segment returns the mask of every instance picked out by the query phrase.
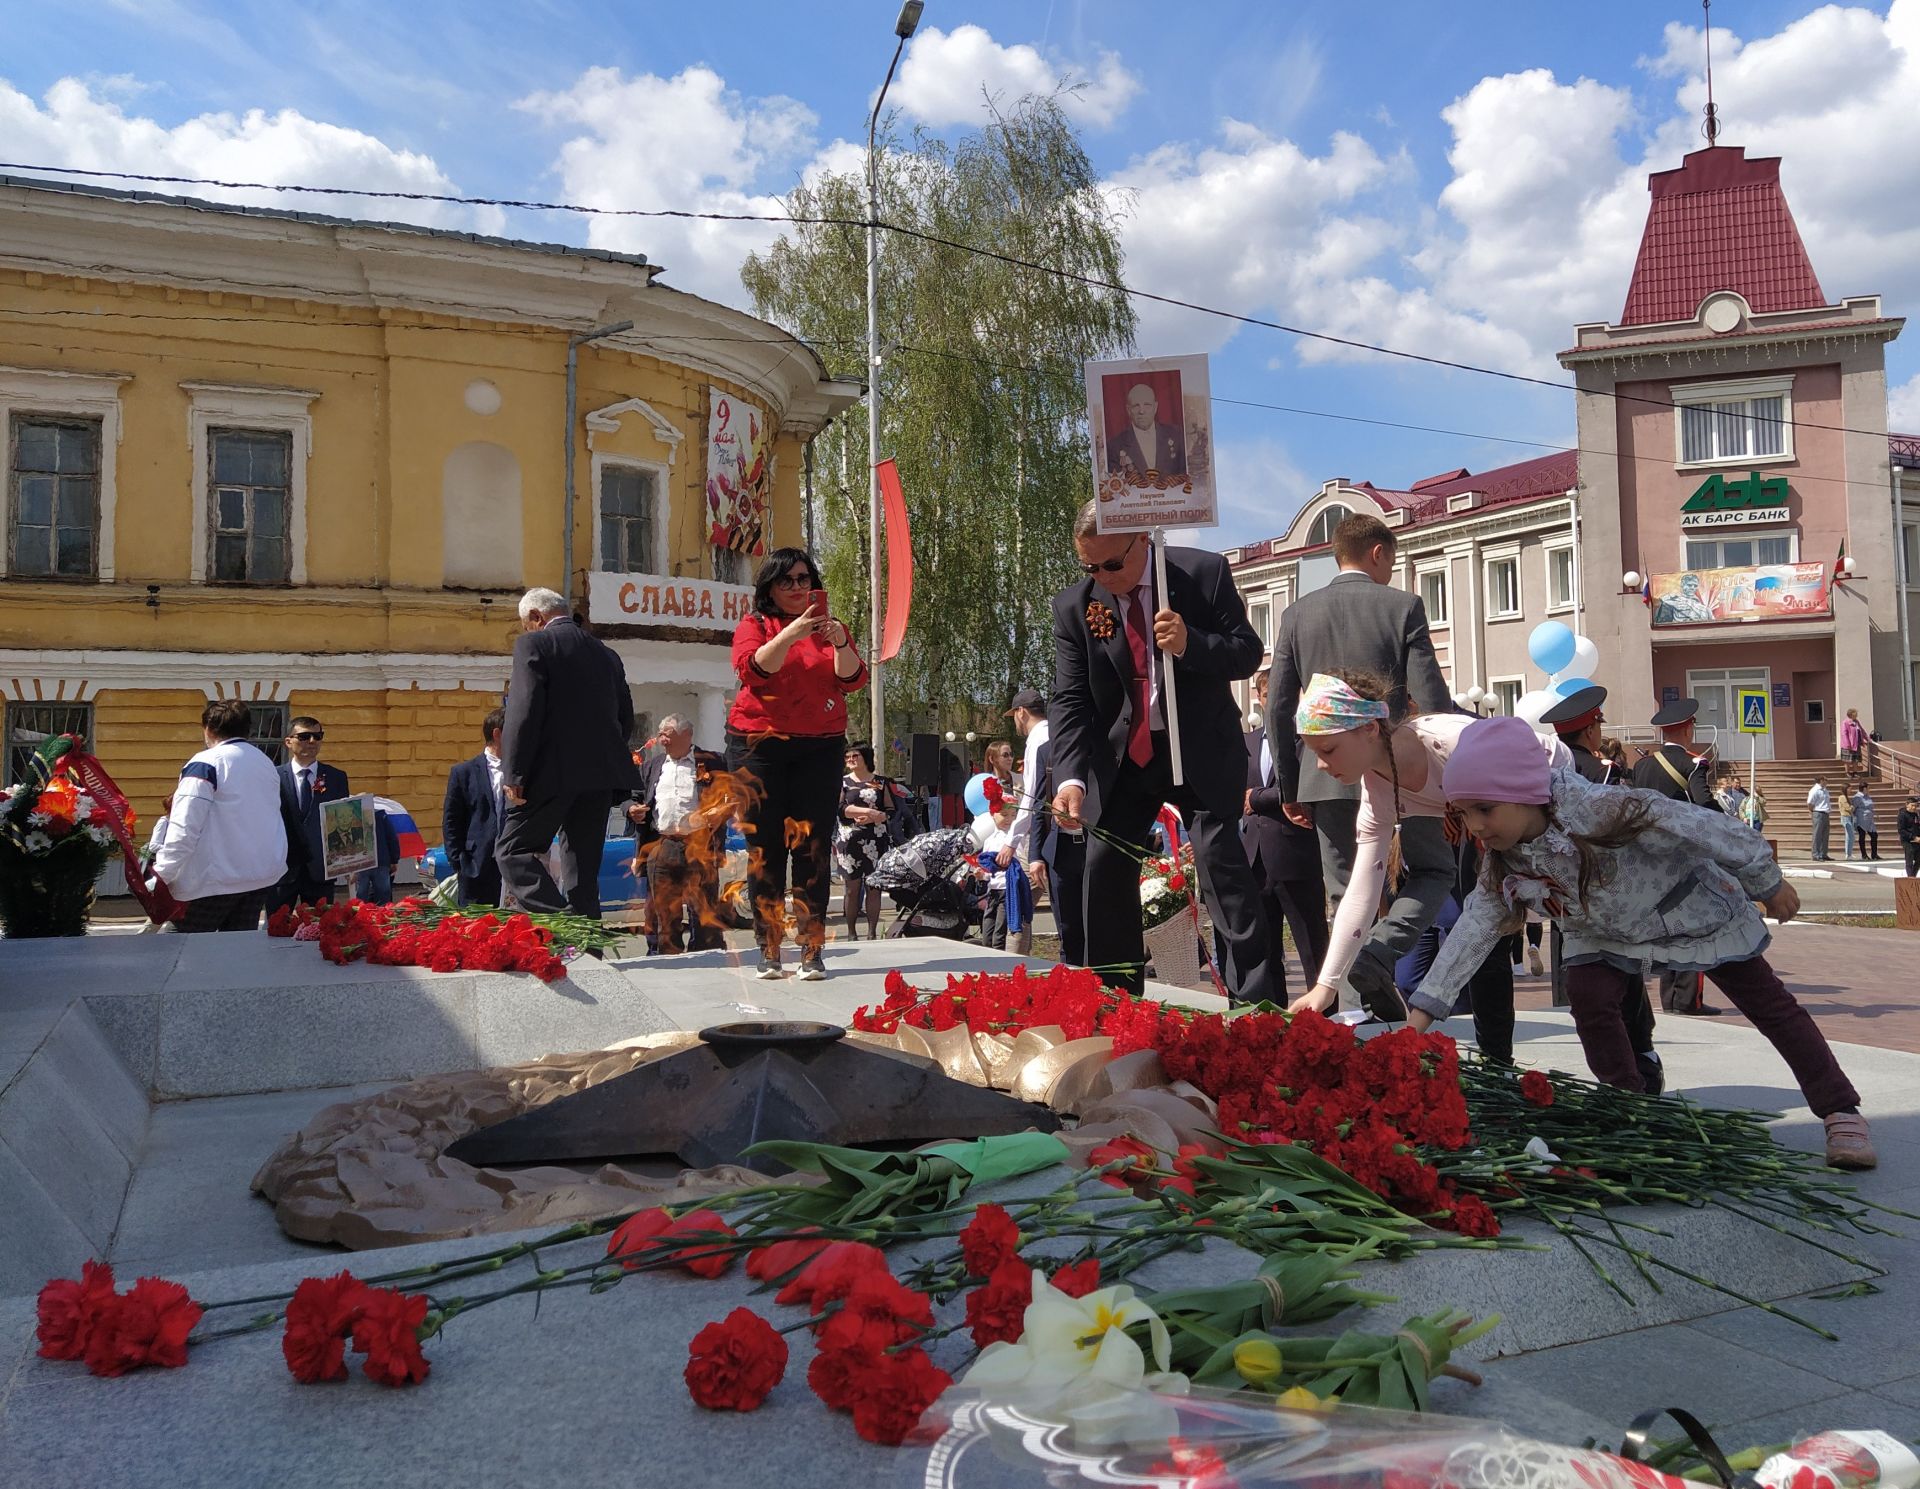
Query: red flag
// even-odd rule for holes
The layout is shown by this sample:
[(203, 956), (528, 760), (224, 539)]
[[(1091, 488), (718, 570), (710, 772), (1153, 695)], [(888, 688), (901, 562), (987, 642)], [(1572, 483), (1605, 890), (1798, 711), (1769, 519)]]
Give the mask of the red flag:
[(903, 644), (910, 614), (913, 580), (913, 562), (908, 515), (896, 463), (891, 457), (878, 463), (876, 469), (883, 502), (885, 531), (887, 543), (887, 601), (883, 637), (878, 659), (884, 662), (896, 657)]

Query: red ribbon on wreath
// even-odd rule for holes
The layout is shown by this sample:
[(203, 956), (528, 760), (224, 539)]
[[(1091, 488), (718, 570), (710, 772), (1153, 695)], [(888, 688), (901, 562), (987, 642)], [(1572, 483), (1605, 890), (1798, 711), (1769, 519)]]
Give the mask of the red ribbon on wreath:
[(141, 870), (139, 850), (127, 826), (130, 804), (96, 756), (85, 752), (82, 738), (68, 735), (68, 749), (54, 758), (53, 773), (66, 773), (92, 797), (107, 807), (111, 829), (124, 857), (128, 889), (155, 924), (165, 924), (184, 916), (184, 908), (157, 879), (150, 889)]

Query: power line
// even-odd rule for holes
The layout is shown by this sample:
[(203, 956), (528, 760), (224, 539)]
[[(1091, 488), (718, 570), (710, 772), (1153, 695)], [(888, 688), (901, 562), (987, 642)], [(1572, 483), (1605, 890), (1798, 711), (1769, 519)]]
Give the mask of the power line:
[[(871, 225), (905, 237), (1169, 307), (1346, 349), (1561, 392), (1579, 391), (1573, 383), (1364, 341), (1132, 287), (1121, 281), (1085, 274), (879, 219)], [(602, 208), (582, 204), (366, 188), (340, 188), (301, 184), (252, 182), (7, 162), (0, 162), (0, 171), (27, 171), (56, 176), (61, 173), (156, 184), (209, 186), (222, 189), (301, 193), (564, 212), (600, 216), (721, 221), (746, 221), (867, 228), (867, 219), (830, 216), (803, 216), (787, 213), (727, 213), (672, 209)], [(1684, 407), (1674, 401), (1611, 390), (1591, 390), (1614, 401), (1667, 410)], [(1795, 420), (1794, 427), (1873, 436), (1881, 431)]]

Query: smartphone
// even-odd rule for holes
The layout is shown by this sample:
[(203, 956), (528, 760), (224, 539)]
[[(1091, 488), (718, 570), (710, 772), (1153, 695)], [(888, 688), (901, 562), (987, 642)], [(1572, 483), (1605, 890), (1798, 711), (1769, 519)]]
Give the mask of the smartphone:
[(821, 588), (817, 588), (810, 591), (809, 602), (809, 607), (818, 613), (818, 618), (823, 621), (829, 618), (830, 612), (827, 592)]

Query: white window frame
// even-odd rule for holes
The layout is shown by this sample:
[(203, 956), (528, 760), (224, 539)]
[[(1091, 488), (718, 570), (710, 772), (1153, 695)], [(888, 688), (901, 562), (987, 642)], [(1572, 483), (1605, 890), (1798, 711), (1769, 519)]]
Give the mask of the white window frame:
[[(1444, 562), (1415, 567), (1413, 591), (1423, 602), (1430, 630), (1449, 629), (1451, 622), (1451, 564)], [(1433, 608), (1427, 601), (1425, 582), (1430, 577), (1438, 578), (1442, 614), (1436, 618)]]
[(1751, 541), (1786, 536), (1789, 540), (1789, 557), (1785, 562), (1796, 563), (1800, 561), (1800, 535), (1798, 527), (1769, 527), (1765, 528), (1744, 528), (1715, 531), (1710, 529), (1692, 533), (1682, 531), (1680, 543), (1679, 568), (1681, 572), (1691, 571), (1692, 567), (1687, 560), (1687, 550), (1690, 543), (1711, 543), (1722, 546), (1727, 542)]
[(296, 586), (307, 584), (308, 466), (313, 447), (311, 402), (321, 396), (319, 391), (185, 381), (179, 385), (189, 396), (188, 428), (192, 467), (192, 529), (188, 571), (191, 584), (208, 583), (210, 525), (211, 521), (210, 442), (213, 428), (290, 433), (288, 541), (289, 545), (289, 584)]
[(1525, 674), (1489, 677), (1487, 685), (1487, 696), (1494, 701), (1494, 708), (1503, 715), (1510, 716), (1513, 710), (1499, 702), (1502, 685), (1510, 685), (1514, 688), (1513, 701), (1515, 702), (1527, 692)]
[[(1546, 600), (1546, 613), (1550, 615), (1577, 610), (1579, 602), (1579, 572), (1573, 558), (1574, 548), (1570, 540), (1543, 544), (1544, 595)], [(1556, 555), (1567, 554), (1569, 574), (1569, 597), (1562, 602), (1554, 599), (1554, 564)]]
[(608, 466), (651, 473), (655, 482), (656, 504), (654, 519), (654, 540), (656, 561), (660, 566), (656, 572), (661, 577), (673, 577), (668, 539), (669, 530), (668, 509), (670, 503), (669, 464), (630, 456), (594, 453), (590, 458), (591, 500), (590, 540), (592, 560), (588, 572), (605, 572), (600, 567), (602, 550), (601, 511), (602, 473)]
[[(96, 545), (96, 581), (104, 583), (115, 580), (115, 515), (117, 499), (117, 450), (122, 434), (119, 388), (132, 374), (90, 374), (0, 365), (0, 441), (4, 441), (14, 414), (99, 419), (101, 428)], [(0, 577), (7, 576), (9, 562), (5, 535), (0, 533)], [(0, 519), (13, 520), (4, 490), (0, 490)], [(88, 582), (69, 578), (62, 583)]]
[[(1668, 393), (1675, 406), (1672, 414), (1675, 470), (1703, 470), (1737, 465), (1744, 468), (1793, 462), (1796, 458), (1794, 437), (1793, 378), (1791, 374), (1772, 377), (1669, 385)], [(1720, 456), (1694, 461), (1685, 460), (1682, 411), (1685, 407), (1775, 396), (1782, 398), (1781, 432), (1782, 452), (1768, 455)]]
[[(1334, 529), (1340, 521), (1353, 514), (1356, 509), (1343, 502), (1331, 501), (1315, 512), (1309, 522), (1304, 546), (1318, 546), (1318, 543), (1331, 543)], [(1322, 524), (1322, 520), (1337, 509), (1341, 516), (1323, 524), (1327, 535), (1316, 542), (1313, 536), (1315, 527)]]
[[(1515, 545), (1497, 550), (1482, 552), (1482, 591), (1486, 607), (1485, 621), (1492, 622), (1520, 619), (1525, 615), (1524, 585), (1519, 546)], [(1512, 564), (1514, 574), (1515, 608), (1509, 611), (1493, 611), (1495, 589), (1491, 579), (1491, 571), (1496, 564)]]
[[(1273, 608), (1270, 598), (1263, 597), (1249, 602), (1248, 607), (1249, 620), (1262, 643), (1263, 651), (1271, 651), (1273, 636)], [(1259, 612), (1259, 619), (1255, 620), (1255, 612)]]

